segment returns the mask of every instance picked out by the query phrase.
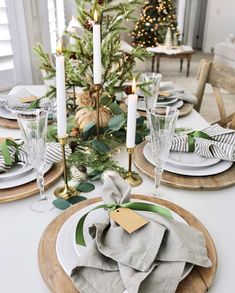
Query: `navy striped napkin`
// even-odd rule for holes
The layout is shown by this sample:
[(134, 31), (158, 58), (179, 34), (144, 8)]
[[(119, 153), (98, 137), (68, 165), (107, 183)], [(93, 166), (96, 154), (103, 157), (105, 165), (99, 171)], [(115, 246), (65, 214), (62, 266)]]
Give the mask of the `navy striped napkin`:
[[(208, 127), (202, 130), (200, 130), (212, 138), (211, 139), (207, 139), (200, 137), (194, 137), (194, 144), (195, 149), (194, 152), (201, 156), (214, 158), (213, 157), (229, 161), (235, 161), (235, 131), (230, 129), (226, 129), (217, 124)], [(171, 150), (176, 151), (185, 152), (189, 152), (188, 135), (181, 136), (174, 136), (172, 143)]]
[[(15, 94), (11, 95), (0, 95), (0, 107), (9, 109), (14, 110), (24, 110), (29, 108), (31, 103), (23, 103), (19, 100), (21, 100), (21, 98), (32, 96), (32, 94), (26, 90), (22, 89), (24, 90), (21, 90)], [(53, 106), (51, 100), (48, 98), (41, 98), (39, 104), (40, 107), (45, 109), (49, 108)]]
[[(61, 161), (62, 159), (61, 145), (58, 143), (52, 142), (48, 142), (47, 145), (46, 160), (46, 164), (50, 164)], [(12, 167), (15, 162), (15, 158), (16, 148), (14, 147), (8, 147), (13, 163), (11, 166), (5, 164), (4, 158), (3, 157), (1, 153), (0, 154), (0, 173), (6, 172), (8, 170)], [(24, 145), (23, 145), (19, 147), (18, 160), (27, 164), (30, 164), (30, 159), (27, 153), (26, 149)], [(65, 148), (66, 156), (66, 157), (70, 155), (71, 154), (71, 150), (67, 144)]]

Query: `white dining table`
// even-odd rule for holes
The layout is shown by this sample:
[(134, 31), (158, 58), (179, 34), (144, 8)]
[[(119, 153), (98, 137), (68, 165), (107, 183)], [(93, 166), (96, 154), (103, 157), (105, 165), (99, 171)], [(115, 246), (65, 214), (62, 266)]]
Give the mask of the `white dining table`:
[[(37, 213), (32, 211), (28, 206), (37, 199), (39, 194), (17, 201), (0, 204), (0, 293), (49, 293), (50, 291), (42, 279), (38, 265), (37, 253), (40, 239), (43, 232), (51, 221), (63, 211), (54, 208), (52, 211), (45, 213)], [(215, 280), (209, 291), (212, 293), (229, 293), (235, 292), (235, 272), (234, 268), (235, 258), (235, 231), (234, 227), (235, 219), (235, 186), (229, 188), (213, 191), (196, 191), (177, 189), (162, 185), (161, 188), (161, 196), (171, 201), (189, 211), (201, 221), (208, 230), (214, 241), (218, 255), (218, 268)], [(188, 116), (179, 118), (177, 127), (187, 127), (195, 129), (201, 129), (209, 125), (194, 109)], [(154, 183), (151, 179), (139, 172), (143, 179), (143, 184), (132, 188), (132, 194), (152, 195), (154, 190)], [(127, 167), (128, 163), (125, 147), (122, 147), (120, 153), (114, 156), (122, 166)], [(45, 86), (24, 86), (29, 91), (33, 94), (39, 96), (44, 94), (46, 90)], [(20, 137), (19, 130), (0, 128), (0, 136)], [(89, 193), (82, 194), (89, 198), (100, 196), (101, 183), (97, 183), (95, 190)], [(62, 179), (53, 186), (46, 190), (47, 195), (51, 200), (55, 199), (53, 193), (56, 187), (63, 183)], [(14, 93), (23, 86), (19, 86), (13, 89), (10, 93)]]

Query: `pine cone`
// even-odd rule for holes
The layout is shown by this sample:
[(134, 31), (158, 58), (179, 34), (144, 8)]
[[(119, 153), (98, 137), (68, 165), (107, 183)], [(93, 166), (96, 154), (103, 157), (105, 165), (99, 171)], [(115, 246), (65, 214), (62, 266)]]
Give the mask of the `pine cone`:
[(132, 93), (132, 86), (129, 85), (127, 86), (126, 87), (124, 90), (127, 95), (133, 94)]
[(76, 52), (71, 52), (70, 57), (70, 59), (77, 60)]
[(92, 22), (88, 19), (87, 19), (84, 24), (84, 26), (87, 30), (91, 31), (93, 26)]
[(78, 145), (79, 144), (75, 141), (70, 141), (69, 144), (69, 146), (72, 151), (72, 153), (75, 151)]

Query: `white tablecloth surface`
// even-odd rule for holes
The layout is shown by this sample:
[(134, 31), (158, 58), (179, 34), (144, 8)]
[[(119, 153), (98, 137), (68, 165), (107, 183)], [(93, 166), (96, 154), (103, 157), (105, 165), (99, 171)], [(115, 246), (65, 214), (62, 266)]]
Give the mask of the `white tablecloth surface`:
[[(38, 195), (25, 199), (0, 205), (0, 293), (49, 293), (50, 291), (42, 280), (38, 266), (37, 255), (38, 246), (41, 235), (47, 226), (62, 211), (55, 209), (45, 214), (39, 214), (30, 210), (29, 205), (37, 199)], [(214, 191), (189, 191), (162, 186), (162, 196), (167, 198), (191, 212), (206, 226), (214, 241), (217, 249), (219, 262), (216, 278), (210, 292), (212, 293), (235, 292), (234, 271), (234, 266), (235, 254), (234, 250), (235, 244), (235, 234), (234, 230), (235, 216), (234, 210), (235, 206), (235, 187)], [(193, 111), (189, 116), (179, 119), (177, 127), (185, 126), (199, 129), (205, 127), (207, 123), (197, 112)], [(143, 183), (139, 186), (132, 189), (132, 193), (151, 195), (154, 189), (154, 182), (142, 174)], [(0, 128), (0, 136), (4, 136), (19, 137), (19, 131)], [(43, 94), (45, 90), (44, 86), (28, 86), (27, 89), (33, 93), (39, 95)], [(127, 155), (124, 147), (118, 160), (125, 166), (127, 166)], [(84, 194), (86, 196), (90, 198), (99, 195), (101, 184), (99, 183), (94, 191)], [(47, 195), (53, 200), (53, 190), (62, 183), (62, 180), (46, 191)], [(12, 92), (16, 92), (17, 86)]]

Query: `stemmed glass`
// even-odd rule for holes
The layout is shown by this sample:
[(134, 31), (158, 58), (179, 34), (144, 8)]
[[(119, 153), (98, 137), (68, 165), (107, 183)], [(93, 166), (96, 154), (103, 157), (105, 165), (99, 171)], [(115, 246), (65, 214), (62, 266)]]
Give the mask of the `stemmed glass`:
[(48, 115), (46, 111), (39, 109), (34, 110), (26, 110), (22, 112), (17, 112), (17, 119), (25, 146), (30, 162), (36, 173), (37, 183), (40, 193), (40, 199), (31, 205), (30, 207), (33, 211), (40, 212), (51, 210), (53, 206), (48, 200), (45, 194), (44, 189), (44, 176), (43, 171), (45, 166), (46, 148), (46, 139), (47, 125)]
[(158, 73), (151, 72), (141, 73), (142, 80), (145, 84), (144, 89), (144, 98), (146, 109), (147, 117), (149, 120), (149, 108), (155, 106), (156, 106), (157, 101), (159, 93), (160, 83), (162, 79), (162, 75)]
[(177, 109), (165, 106), (166, 107), (155, 106), (157, 107), (150, 107), (149, 111), (150, 119), (150, 132), (152, 145), (152, 149), (153, 155), (155, 162), (155, 170), (154, 168), (155, 176), (155, 188), (156, 186), (155, 194), (159, 196), (159, 188), (164, 165), (168, 157), (171, 146), (173, 136), (179, 112)]

